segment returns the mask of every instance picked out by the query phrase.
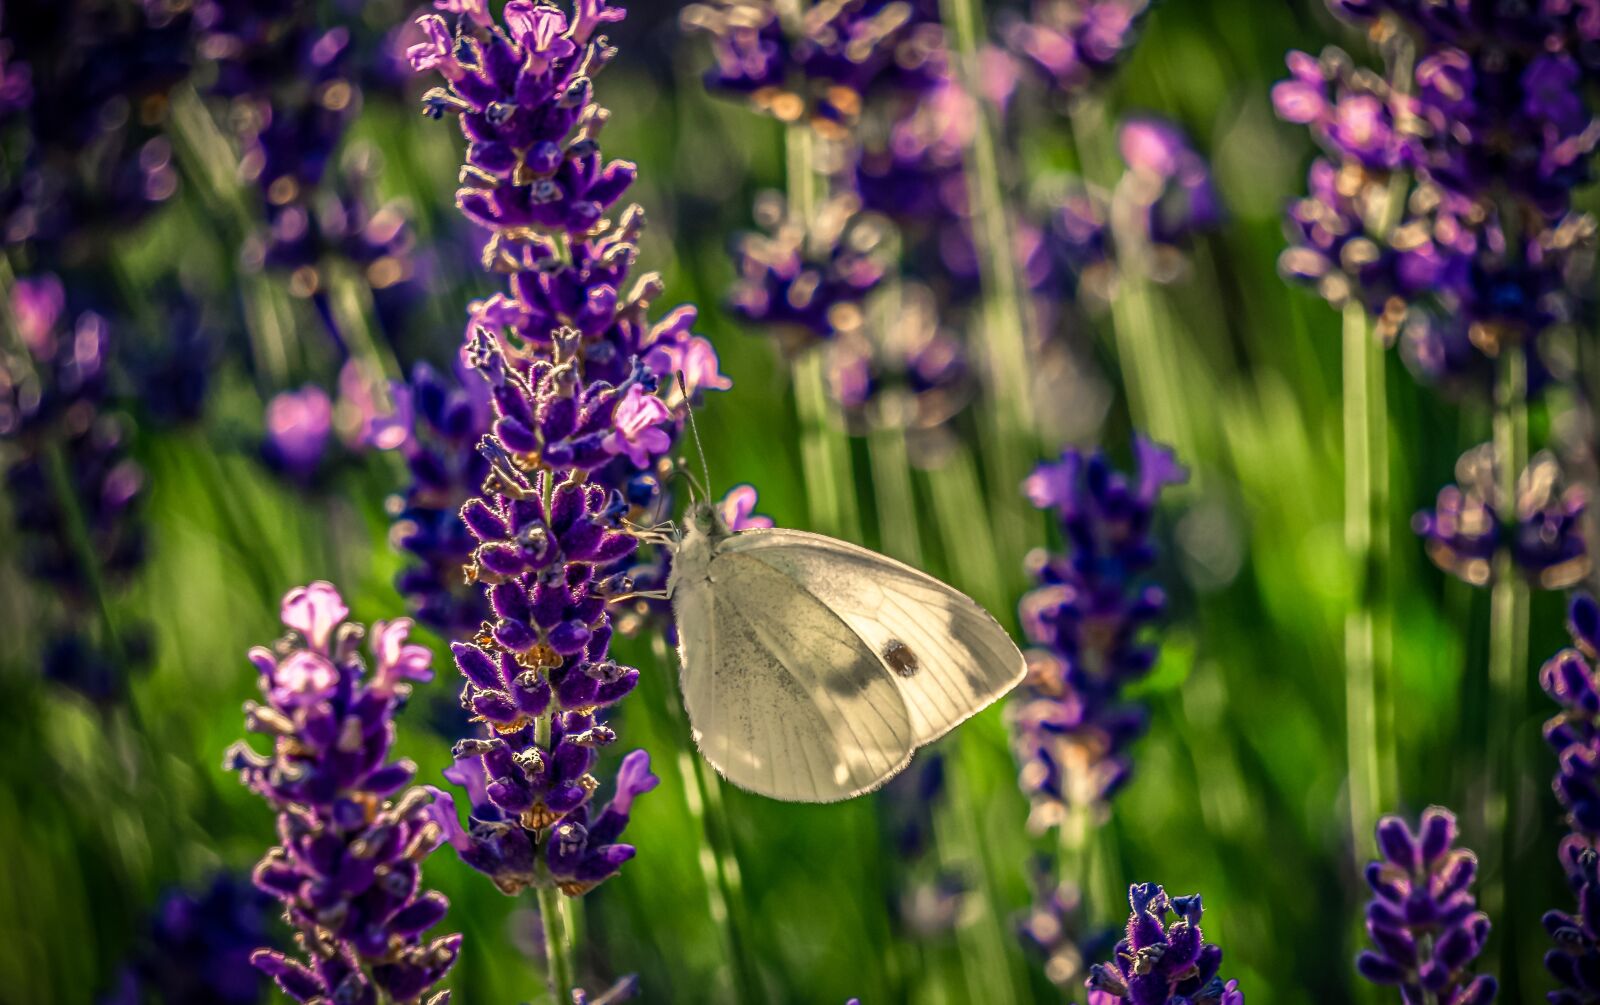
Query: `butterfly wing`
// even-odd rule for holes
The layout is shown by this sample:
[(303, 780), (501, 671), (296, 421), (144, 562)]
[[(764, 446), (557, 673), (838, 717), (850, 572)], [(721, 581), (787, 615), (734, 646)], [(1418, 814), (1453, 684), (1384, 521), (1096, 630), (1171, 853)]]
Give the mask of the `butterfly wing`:
[(735, 785), (784, 801), (825, 802), (849, 798), (874, 788), (906, 766), (915, 745), (907, 706), (871, 649), (832, 611), (801, 585), (770, 565), (741, 555), (712, 555), (705, 575), (678, 571), (704, 568), (702, 555), (679, 553), (672, 592), (680, 639), (683, 697), (700, 753)]
[(720, 542), (711, 563), (713, 580), (726, 564), (752, 562), (767, 568), (830, 612), (879, 660), (886, 678), (898, 689), (908, 711), (915, 747), (932, 742), (1012, 689), (1027, 673), (1023, 656), (1008, 633), (977, 602), (926, 573), (866, 549), (820, 535), (786, 529), (744, 530)]

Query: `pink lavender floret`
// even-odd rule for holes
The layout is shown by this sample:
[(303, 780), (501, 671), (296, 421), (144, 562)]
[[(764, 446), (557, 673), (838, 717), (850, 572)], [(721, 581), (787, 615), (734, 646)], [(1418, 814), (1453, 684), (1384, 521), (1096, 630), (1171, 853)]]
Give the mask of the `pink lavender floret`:
[(1123, 689), (1150, 671), (1158, 653), (1147, 632), (1165, 613), (1165, 592), (1143, 581), (1156, 556), (1151, 527), (1162, 488), (1182, 482), (1187, 475), (1167, 449), (1140, 437), (1134, 442), (1138, 465), (1130, 475), (1116, 471), (1104, 452), (1065, 451), (1059, 461), (1039, 466), (1023, 486), (1034, 506), (1054, 510), (1067, 545), (1064, 554), (1033, 553), (1028, 563), (1040, 585), (1024, 597), (1018, 610), (1029, 642), (1027, 678), (1008, 709), (1022, 786), (1034, 803), (1033, 826), (1040, 829), (1061, 823), (1071, 806), (1100, 807), (1125, 783), (1133, 767), (1127, 748), (1144, 730), (1145, 711), (1122, 700)]
[(1483, 950), (1490, 928), (1489, 918), (1477, 908), (1471, 886), (1477, 874), (1477, 860), (1469, 850), (1452, 848), (1457, 836), (1455, 816), (1440, 806), (1426, 809), (1415, 832), (1399, 816), (1386, 816), (1377, 825), (1377, 842), (1381, 858), (1368, 864), (1365, 877), (1374, 894), (1366, 910), (1366, 928), (1375, 948), (1361, 952), (1355, 964), (1362, 977), (1376, 984), (1399, 987), (1405, 1002), (1435, 1001), (1443, 1005), (1485, 1005), (1495, 999), (1498, 985), (1492, 976), (1471, 974), (1471, 965)]
[(1082, 94), (1083, 89), (1113, 71), (1137, 39), (1137, 33), (1151, 6), (1148, 0), (1034, 0), (1029, 20), (1016, 19), (1001, 25), (1001, 35), (1008, 49), (1021, 59), (1057, 93), (1070, 100)]
[(1128, 892), (1132, 913), (1127, 924), (1126, 937), (1114, 947), (1112, 962), (1091, 966), (1088, 981), (1090, 1005), (1244, 1005), (1244, 996), (1235, 980), (1225, 980), (1218, 975), (1223, 953), (1220, 947), (1204, 942), (1200, 925), (1202, 906), (1201, 896), (1169, 897), (1160, 885), (1133, 884)]
[(228, 751), (225, 765), (278, 812), (278, 843), (255, 868), (255, 884), (281, 901), (303, 958), (267, 949), (257, 950), (251, 961), (297, 1001), (309, 1003), (331, 1000), (373, 1005), (380, 999), (410, 1004), (444, 1005), (450, 992), (429, 993), (454, 963), (461, 943), (459, 934), (429, 939), (423, 934), (445, 917), (446, 898), (421, 887), (420, 864), (441, 842), (441, 831), (430, 815), (430, 796), (421, 788), (408, 788), (416, 769), (409, 761), (388, 760), (395, 735), (394, 716), (415, 683), (432, 680), (429, 650), (409, 642), (410, 619), (375, 623), (370, 639), (371, 670), (359, 651), (364, 627), (347, 621), (348, 610), (334, 586), (320, 582), (287, 593), (281, 612), (288, 633), (275, 647), (251, 650), (265, 701), (246, 703), (247, 728), (272, 739), (272, 751), (263, 755), (241, 740)]

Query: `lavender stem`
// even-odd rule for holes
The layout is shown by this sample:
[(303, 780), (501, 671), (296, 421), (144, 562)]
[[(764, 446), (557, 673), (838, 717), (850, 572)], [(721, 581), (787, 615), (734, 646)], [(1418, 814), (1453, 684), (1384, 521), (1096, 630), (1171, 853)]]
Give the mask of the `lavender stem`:
[(1343, 308), (1343, 416), (1345, 475), (1344, 537), (1352, 575), (1353, 599), (1345, 620), (1345, 655), (1347, 754), (1349, 768), (1351, 848), (1358, 862), (1375, 825), (1379, 806), (1388, 804), (1383, 795), (1378, 752), (1376, 684), (1376, 649), (1373, 601), (1379, 574), (1376, 564), (1375, 534), (1384, 517), (1378, 503), (1388, 492), (1379, 490), (1374, 429), (1383, 410), (1379, 383), (1372, 380), (1373, 357), (1383, 351), (1374, 341), (1366, 310), (1354, 301)]
[[(1507, 882), (1514, 846), (1508, 807), (1515, 801), (1517, 778), (1514, 736), (1525, 711), (1525, 680), (1529, 602), (1529, 585), (1516, 567), (1510, 542), (1515, 540), (1518, 518), (1517, 491), (1519, 477), (1528, 464), (1528, 434), (1526, 400), (1526, 358), (1521, 343), (1502, 345), (1497, 361), (1493, 431), (1500, 518), (1506, 543), (1495, 557), (1496, 568), (1492, 590), (1488, 675), (1491, 696), (1484, 834), (1502, 834), (1501, 859), (1486, 879), (1485, 907), (1499, 917), (1511, 919), (1514, 885)], [(1513, 960), (1514, 923), (1503, 925), (1502, 960)]]
[(991, 400), (981, 413), (989, 418), (985, 448), (991, 513), (1005, 581), (1020, 585), (1014, 578), (1037, 523), (1019, 507), (1015, 492), (1036, 452), (1030, 354), (1027, 339), (1028, 310), (1017, 271), (1012, 239), (1013, 231), (1001, 179), (993, 111), (981, 85), (979, 37), (983, 24), (983, 0), (941, 0), (942, 18), (951, 36), (952, 58), (960, 81), (974, 102), (975, 113), (971, 139), (964, 158), (973, 213), (973, 242), (978, 252), (980, 281), (983, 293), (981, 344), (987, 363), (984, 386)]
[[(809, 516), (817, 531), (852, 541), (860, 540), (860, 526), (848, 439), (829, 420), (830, 407), (823, 353), (814, 347), (793, 359), (792, 377), (797, 413), (802, 435), (801, 449)], [(788, 127), (785, 138), (787, 198), (789, 210), (807, 230), (816, 219), (817, 179), (814, 164), (814, 136), (807, 122)]]

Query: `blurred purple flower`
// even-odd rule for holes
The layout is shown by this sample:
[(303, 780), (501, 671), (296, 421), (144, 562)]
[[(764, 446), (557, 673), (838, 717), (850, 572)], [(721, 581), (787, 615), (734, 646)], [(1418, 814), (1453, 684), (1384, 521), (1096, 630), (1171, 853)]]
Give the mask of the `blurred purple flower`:
[(258, 1005), (266, 985), (265, 978), (249, 964), (252, 953), (272, 939), (269, 924), (273, 900), (242, 877), (219, 872), (205, 889), (195, 895), (180, 889), (163, 894), (128, 964), (119, 972), (115, 991), (100, 999), (100, 1005), (139, 1005), (154, 998), (168, 1005)]
[(1496, 997), (1497, 984), (1493, 976), (1473, 976), (1468, 968), (1482, 951), (1490, 929), (1489, 918), (1477, 908), (1471, 889), (1478, 863), (1470, 850), (1452, 848), (1457, 836), (1455, 816), (1446, 809), (1434, 806), (1425, 811), (1415, 832), (1398, 816), (1386, 816), (1377, 825), (1377, 843), (1382, 858), (1368, 864), (1365, 877), (1374, 894), (1366, 910), (1366, 927), (1375, 949), (1362, 951), (1355, 964), (1362, 977), (1376, 984), (1399, 987), (1406, 1001), (1434, 1000), (1443, 1005), (1486, 1005)]
[[(1440, 490), (1436, 508), (1417, 513), (1412, 527), (1423, 538), (1429, 557), (1442, 569), (1475, 586), (1487, 585), (1492, 579), (1496, 555), (1502, 546), (1509, 546), (1516, 571), (1536, 587), (1551, 590), (1568, 588), (1586, 576), (1592, 564), (1583, 535), (1586, 494), (1578, 484), (1563, 489), (1559, 463), (1548, 453), (1537, 454), (1519, 477), (1517, 498), (1510, 508), (1500, 499), (1492, 444), (1484, 444), (1464, 454), (1456, 466), (1457, 482)], [(1502, 514), (1511, 508), (1516, 524), (1507, 542)]]
[(280, 471), (300, 481), (309, 480), (319, 466), (333, 434), (333, 404), (326, 391), (313, 385), (307, 385), (300, 390), (280, 392), (268, 402), (265, 412), (265, 437), (262, 450), (267, 462)]
[(1039, 830), (1060, 824), (1072, 805), (1099, 809), (1127, 779), (1133, 767), (1126, 748), (1145, 728), (1144, 710), (1123, 702), (1122, 690), (1150, 670), (1158, 653), (1144, 631), (1163, 616), (1166, 600), (1161, 588), (1140, 582), (1156, 557), (1151, 525), (1162, 488), (1183, 482), (1187, 474), (1167, 449), (1140, 437), (1135, 440), (1137, 466), (1131, 474), (1117, 472), (1104, 452), (1064, 451), (1059, 461), (1039, 466), (1023, 486), (1034, 506), (1054, 510), (1067, 545), (1064, 555), (1037, 551), (1029, 556), (1030, 569), (1040, 585), (1023, 597), (1018, 611), (1028, 642), (1028, 677), (1006, 710), (1020, 767), (1020, 784), (1033, 802), (1032, 826)]

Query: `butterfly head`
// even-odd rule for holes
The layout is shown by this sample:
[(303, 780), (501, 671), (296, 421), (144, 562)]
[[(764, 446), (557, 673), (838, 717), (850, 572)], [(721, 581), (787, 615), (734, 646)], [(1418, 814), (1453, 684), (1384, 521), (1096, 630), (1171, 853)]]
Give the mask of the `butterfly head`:
[(706, 501), (696, 501), (689, 505), (684, 513), (680, 529), (680, 538), (703, 536), (714, 542), (732, 535), (728, 521), (720, 506)]

